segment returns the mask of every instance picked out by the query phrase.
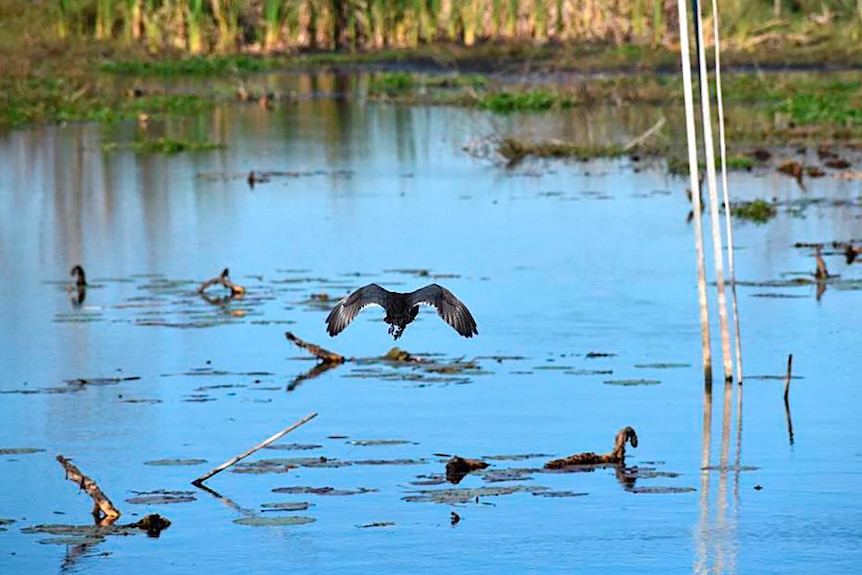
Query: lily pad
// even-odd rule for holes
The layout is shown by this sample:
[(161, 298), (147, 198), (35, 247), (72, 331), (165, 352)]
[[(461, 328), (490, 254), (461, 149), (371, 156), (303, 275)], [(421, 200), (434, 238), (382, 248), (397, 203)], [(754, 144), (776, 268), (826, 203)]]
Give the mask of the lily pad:
[(644, 494), (665, 494), (688, 493), (697, 491), (696, 488), (690, 487), (676, 487), (654, 486), (650, 486), (646, 487), (635, 487), (628, 490), (633, 493)]
[(404, 440), (394, 440), (379, 439), (375, 440), (354, 440), (346, 442), (351, 445), (360, 446), (374, 446), (397, 445), (411, 444), (412, 445), (418, 445), (418, 443), (410, 441)]
[(360, 487), (354, 490), (344, 489), (336, 489), (332, 487), (319, 487), (319, 488), (303, 486), (278, 487), (271, 490), (273, 492), (278, 493), (301, 494), (337, 496), (344, 496), (362, 494), (379, 491), (377, 489)]
[(447, 504), (460, 504), (467, 503), (481, 497), (493, 497), (513, 494), (518, 492), (535, 493), (547, 490), (547, 487), (518, 485), (514, 486), (472, 488), (456, 488), (415, 491), (415, 495), (409, 495), (402, 498), (406, 502), (429, 502)]
[(261, 504), (262, 511), (286, 511), (291, 512), (308, 510), (307, 509), (314, 504), (307, 502), (274, 502), (270, 503), (265, 503)]
[(648, 363), (635, 364), (634, 368), (643, 368), (662, 369), (685, 368), (692, 366), (688, 363), (658, 362)]
[(355, 465), (420, 465), (428, 462), (424, 459), (391, 459), (387, 460), (383, 459), (370, 459), (366, 460), (359, 460), (351, 462)]
[(639, 378), (637, 379), (628, 379), (610, 380), (606, 380), (602, 383), (609, 385), (626, 386), (654, 385), (660, 384), (662, 381), (654, 379)]
[(572, 497), (585, 496), (589, 494), (585, 492), (563, 491), (541, 491), (539, 492), (534, 492), (533, 495), (537, 496), (553, 498), (561, 498)]
[(299, 451), (308, 450), (312, 450), (317, 449), (322, 447), (322, 445), (316, 444), (306, 444), (291, 443), (287, 444), (274, 444), (266, 446), (266, 449), (279, 450), (288, 450), (286, 451), (294, 450)]
[(0, 456), (7, 455), (24, 455), (37, 453), (46, 451), (45, 449), (39, 448), (0, 448)]
[(275, 526), (290, 526), (306, 524), (314, 522), (316, 519), (311, 517), (297, 516), (279, 516), (275, 517), (269, 516), (267, 517), (246, 517), (235, 519), (232, 522), (239, 525), (268, 527)]
[(145, 462), (144, 465), (161, 466), (190, 466), (199, 465), (207, 462), (207, 459), (200, 459), (190, 458), (188, 459), (165, 459), (153, 460)]

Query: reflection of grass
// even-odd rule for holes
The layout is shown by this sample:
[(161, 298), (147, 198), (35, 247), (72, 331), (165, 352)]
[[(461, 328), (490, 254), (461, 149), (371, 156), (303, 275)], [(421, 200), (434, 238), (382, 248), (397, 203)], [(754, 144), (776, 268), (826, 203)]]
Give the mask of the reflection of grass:
[(414, 74), (406, 72), (396, 72), (392, 73), (382, 73), (375, 76), (371, 81), (369, 87), (369, 93), (373, 95), (387, 95), (389, 96), (406, 93), (412, 91), (414, 86)]
[[(401, 96), (400, 100), (406, 103), (414, 100), (412, 94), (419, 87), (430, 89), (445, 90), (443, 89), (456, 90), (483, 88), (489, 83), (484, 76), (471, 74), (465, 75), (458, 74), (452, 75), (427, 75), (408, 72), (382, 72), (374, 75), (369, 84), (369, 93), (373, 96), (384, 95), (388, 97)], [(453, 100), (449, 98), (434, 98), (433, 102), (440, 103)]]
[(272, 70), (284, 65), (284, 59), (271, 57), (264, 58), (240, 54), (238, 55), (207, 57), (195, 57), (179, 59), (137, 60), (112, 61), (101, 64), (100, 69), (106, 72), (139, 76), (186, 76), (191, 75), (204, 76), (223, 75), (231, 73), (252, 73)]
[(752, 221), (756, 223), (764, 223), (768, 221), (776, 215), (776, 207), (762, 199), (757, 199), (750, 202), (743, 202), (731, 206), (731, 212), (733, 216), (740, 219)]
[[(165, 137), (154, 140), (146, 140), (134, 142), (127, 147), (138, 153), (148, 153), (173, 154), (184, 152), (203, 151), (225, 148), (224, 144), (209, 142), (199, 142), (180, 140)], [(110, 152), (124, 148), (125, 147), (115, 142), (103, 143), (103, 151)]]

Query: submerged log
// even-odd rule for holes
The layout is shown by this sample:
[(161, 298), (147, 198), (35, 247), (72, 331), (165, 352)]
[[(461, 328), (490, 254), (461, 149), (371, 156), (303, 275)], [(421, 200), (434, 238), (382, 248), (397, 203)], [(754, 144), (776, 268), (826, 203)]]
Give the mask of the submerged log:
[(578, 465), (605, 465), (612, 464), (617, 465), (625, 463), (625, 446), (628, 441), (633, 447), (637, 447), (638, 443), (638, 439), (635, 431), (632, 427), (628, 426), (619, 431), (615, 438), (615, 446), (611, 452), (606, 454), (598, 454), (591, 452), (586, 452), (572, 455), (568, 457), (547, 462), (544, 466), (545, 469), (558, 469)]
[(66, 478), (74, 482), (94, 500), (93, 516), (98, 523), (112, 524), (121, 514), (106, 495), (104, 494), (95, 481), (84, 474), (70, 460), (59, 454), (56, 459), (64, 467), (66, 474)]

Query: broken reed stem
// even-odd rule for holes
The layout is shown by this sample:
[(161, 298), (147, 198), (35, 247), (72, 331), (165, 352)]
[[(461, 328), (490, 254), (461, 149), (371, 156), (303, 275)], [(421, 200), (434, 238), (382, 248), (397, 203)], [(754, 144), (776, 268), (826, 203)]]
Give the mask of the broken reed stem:
[(793, 355), (789, 353), (787, 364), (787, 370), (785, 382), (784, 397), (784, 401), (787, 406), (789, 403), (789, 391), (790, 383), (792, 375), (792, 363)]
[(733, 379), (733, 370), (725, 288), (723, 243), (720, 222), (715, 164), (715, 156), (708, 74), (703, 33), (701, 3), (697, 0), (693, 0), (695, 7), (694, 17), (696, 24), (695, 28), (697, 43), (698, 73), (700, 90), (704, 148), (707, 176), (707, 187), (709, 200), (712, 243), (717, 292), (717, 301), (725, 382)]
[(277, 433), (265, 440), (243, 453), (231, 459), (220, 465), (211, 471), (199, 477), (192, 482), (193, 485), (199, 486), (208, 479), (240, 461), (260, 449), (274, 442), (312, 419), (318, 415), (316, 412), (312, 412), (287, 428)]
[(94, 500), (94, 505), (93, 514), (96, 520), (100, 521), (104, 518), (112, 521), (121, 516), (121, 514), (106, 495), (102, 491), (94, 480), (83, 474), (78, 467), (62, 455), (58, 455), (56, 459), (62, 465), (65, 470), (65, 475), (67, 479), (75, 483)]
[(343, 363), (347, 360), (345, 357), (337, 353), (325, 349), (317, 345), (307, 342), (297, 337), (291, 332), (285, 332), (285, 337), (299, 347), (308, 351), (313, 355), (321, 359), (324, 364), (338, 364)]
[(702, 340), (702, 352), (705, 386), (711, 390), (712, 376), (712, 366), (708, 303), (706, 289), (702, 223), (702, 208), (700, 193), (696, 143), (696, 132), (692, 91), (691, 65), (686, 0), (678, 0), (678, 11), (680, 26), (680, 46), (687, 138), (690, 185), (692, 192), (693, 225), (696, 255), (697, 275), (697, 287)]
[(639, 136), (624, 146), (623, 151), (627, 152), (631, 149), (639, 145), (659, 131), (663, 127), (667, 120), (662, 116), (654, 125)]
[(741, 344), (741, 334), (738, 310), (734, 258), (734, 247), (732, 221), (729, 197), (726, 159), (727, 155), (726, 148), (725, 125), (721, 79), (719, 13), (717, 0), (712, 0), (712, 9), (714, 40), (714, 47), (716, 90), (716, 101), (718, 117), (719, 145), (723, 198), (728, 249), (728, 274), (731, 285), (731, 312), (734, 325), (734, 334), (737, 375), (737, 383), (741, 386), (743, 379)]

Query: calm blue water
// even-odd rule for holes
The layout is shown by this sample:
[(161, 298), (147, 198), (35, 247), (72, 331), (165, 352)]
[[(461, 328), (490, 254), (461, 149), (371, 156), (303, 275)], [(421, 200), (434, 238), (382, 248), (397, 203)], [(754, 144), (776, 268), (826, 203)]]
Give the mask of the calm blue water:
[[(587, 129), (618, 142), (633, 138), (656, 121), (659, 110), (498, 119), (467, 110), (411, 108), (320, 96), (332, 86), (296, 86), (301, 98), (273, 112), (228, 103), (191, 120), (152, 120), (144, 135), (134, 122), (106, 128), (85, 124), (17, 131), (0, 139), (0, 268), (6, 283), (0, 310), (0, 448), (40, 448), (44, 452), (0, 455), (0, 519), (14, 519), (0, 534), (0, 571), (108, 573), (149, 569), (165, 572), (308, 570), (312, 572), (440, 572), (466, 568), (474, 572), (857, 573), (862, 565), (862, 453), (852, 436), (860, 403), (859, 304), (862, 269), (827, 250), (826, 263), (839, 277), (817, 301), (815, 284), (781, 285), (814, 271), (813, 251), (793, 243), (862, 239), (862, 180), (830, 177), (810, 181), (806, 191), (774, 172), (731, 174), (734, 199), (777, 198), (779, 215), (767, 225), (737, 224), (737, 277), (748, 284), (739, 287), (746, 375), (783, 376), (788, 352), (795, 355), (791, 395), (793, 443), (789, 442), (781, 379), (750, 378), (744, 387), (741, 437), (737, 435), (736, 401), (723, 432), (723, 384), (715, 384), (709, 439), (704, 436), (704, 401), (692, 238), (684, 180), (668, 177), (661, 163), (633, 166), (630, 161), (527, 163), (512, 172), (463, 152), (465, 142), (497, 132), (588, 140)], [(338, 298), (371, 280), (404, 292), (437, 280), (466, 302), (478, 322), (480, 336), (466, 341), (426, 310), (396, 344), (412, 353), (433, 354), (438, 362), (477, 358), (478, 370), (449, 374), (381, 364), (347, 364), (286, 390), (315, 363), (284, 339), (285, 330), (353, 358), (379, 357), (393, 345), (378, 308), (368, 308), (337, 339), (327, 337), (323, 321), (330, 303), (311, 301), (312, 293)], [(635, 487), (679, 492), (637, 494), (624, 489), (610, 469), (568, 474), (532, 472), (524, 480), (495, 483), (470, 475), (457, 487), (509, 487), (588, 494), (547, 498), (527, 491), (454, 505), (402, 500), (427, 487), (410, 483), (442, 474), (447, 456), (543, 455), (524, 460), (493, 459), (491, 469), (538, 468), (549, 459), (583, 451), (609, 451), (618, 428), (634, 426), (641, 440), (626, 461), (644, 470)], [(174, 522), (159, 538), (111, 536), (94, 545), (39, 544), (53, 535), (21, 533), (21, 529), (50, 523), (89, 524), (90, 499), (65, 480), (55, 455), (70, 457), (102, 486), (130, 522), (155, 511)], [(319, 456), (342, 461), (413, 459), (413, 464), (300, 467), (281, 474), (221, 473), (207, 482), (231, 504), (188, 485), (192, 479), (311, 412), (320, 416), (279, 442), (320, 445), (308, 451), (262, 450), (248, 459)], [(164, 134), (224, 142), (225, 150), (165, 157), (102, 151), (102, 144)], [(232, 520), (262, 512), (262, 503), (306, 501), (315, 523), (289, 527), (248, 527)], [(224, 307), (207, 304), (195, 294), (196, 285), (227, 267), (249, 295)], [(172, 505), (135, 505), (125, 500), (155, 490), (191, 491), (196, 501)], [(73, 306), (65, 289), (70, 266), (82, 263), (92, 284), (81, 307)], [(348, 496), (273, 493), (271, 489), (292, 486), (376, 490)], [(245, 178), (251, 169), (298, 172), (249, 188)], [(146, 465), (163, 458), (205, 458), (196, 466)], [(813, 198), (825, 201), (791, 212), (786, 202)], [(137, 378), (77, 385), (65, 379)], [(730, 470), (700, 471), (705, 458)], [(653, 380), (653, 385), (610, 385), (621, 380)], [(712, 343), (719, 375), (718, 333)], [(354, 442), (400, 439), (379, 446)]]

